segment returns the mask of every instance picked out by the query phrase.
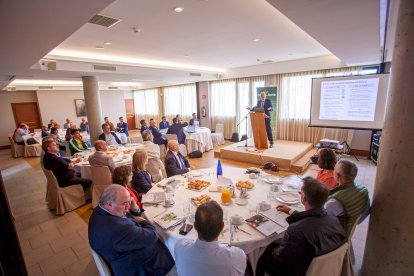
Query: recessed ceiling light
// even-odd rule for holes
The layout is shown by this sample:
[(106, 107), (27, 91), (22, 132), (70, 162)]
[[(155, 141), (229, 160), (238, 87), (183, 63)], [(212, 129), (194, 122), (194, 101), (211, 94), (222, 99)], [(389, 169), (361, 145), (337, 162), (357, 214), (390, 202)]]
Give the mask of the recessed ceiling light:
[(140, 33), (141, 31), (141, 29), (137, 27), (132, 27), (132, 30), (136, 33)]
[(185, 55), (183, 56), (187, 58), (190, 56), (187, 54)]
[(107, 45), (111, 45), (111, 42), (109, 41), (105, 41), (104, 44)]
[(175, 12), (180, 13), (184, 10), (183, 9), (182, 7), (175, 7), (174, 10)]
[(253, 42), (258, 42), (262, 39), (259, 38), (255, 38), (257, 39), (253, 39)]
[(289, 57), (290, 56), (294, 55), (292, 53), (288, 53)]
[(99, 50), (103, 50), (105, 48), (102, 46), (96, 46), (95, 49)]

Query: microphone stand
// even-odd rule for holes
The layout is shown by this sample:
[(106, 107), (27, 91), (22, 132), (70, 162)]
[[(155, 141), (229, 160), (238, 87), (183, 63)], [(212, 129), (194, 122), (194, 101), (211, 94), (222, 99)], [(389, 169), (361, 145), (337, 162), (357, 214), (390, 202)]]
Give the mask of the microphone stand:
[(253, 146), (248, 146), (247, 143), (248, 138), (247, 136), (248, 126), (248, 122), (247, 118), (251, 111), (249, 111), (239, 122), (237, 125), (238, 128), (239, 126), (243, 121), (244, 120), (245, 120), (246, 128), (246, 136), (245, 145), (243, 146), (236, 146), (238, 147), (242, 147), (246, 149), (247, 152), (247, 148), (251, 147), (255, 147)]

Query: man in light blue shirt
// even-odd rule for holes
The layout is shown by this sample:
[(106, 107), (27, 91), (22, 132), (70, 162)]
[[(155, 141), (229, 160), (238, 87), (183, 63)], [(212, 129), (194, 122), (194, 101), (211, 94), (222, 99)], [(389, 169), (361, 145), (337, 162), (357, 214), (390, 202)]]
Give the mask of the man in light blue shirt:
[(195, 275), (199, 276), (218, 275), (244, 275), (246, 268), (246, 255), (240, 248), (227, 246), (218, 242), (219, 235), (224, 226), (223, 217), (223, 211), (219, 204), (215, 201), (211, 201), (198, 206), (196, 213), (194, 226), (198, 234), (198, 240), (181, 239), (176, 243), (174, 251), (178, 275), (183, 276), (190, 276)]

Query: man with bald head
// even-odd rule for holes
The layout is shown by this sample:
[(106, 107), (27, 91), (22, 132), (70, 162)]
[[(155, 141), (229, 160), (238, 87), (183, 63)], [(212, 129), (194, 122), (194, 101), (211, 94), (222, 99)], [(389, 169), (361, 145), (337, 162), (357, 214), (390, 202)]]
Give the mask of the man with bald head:
[(165, 167), (167, 175), (167, 177), (169, 177), (186, 173), (190, 171), (190, 165), (188, 161), (179, 151), (179, 144), (177, 140), (169, 140), (168, 143), (168, 151), (165, 158)]
[(93, 166), (93, 165), (108, 166), (112, 173), (115, 168), (115, 164), (112, 157), (107, 155), (105, 152), (107, 149), (107, 145), (105, 141), (100, 140), (96, 140), (94, 143), (94, 148), (95, 146), (96, 151), (94, 154), (90, 155), (88, 159), (89, 163)]
[(109, 265), (113, 275), (165, 275), (171, 270), (174, 265), (174, 261), (168, 249), (160, 240), (155, 227), (148, 221), (141, 217), (133, 217), (129, 212), (132, 206), (130, 194), (126, 188), (120, 185), (112, 184), (106, 188), (101, 197), (100, 202), (93, 212), (89, 221), (88, 232), (90, 247), (101, 256)]

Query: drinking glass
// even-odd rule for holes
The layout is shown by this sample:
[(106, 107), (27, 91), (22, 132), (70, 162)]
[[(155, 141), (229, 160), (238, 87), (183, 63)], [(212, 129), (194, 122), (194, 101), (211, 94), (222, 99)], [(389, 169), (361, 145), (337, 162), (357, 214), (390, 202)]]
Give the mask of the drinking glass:
[(270, 201), (271, 201), (275, 200), (274, 193), (274, 192), (270, 190), (267, 195), (267, 199)]

